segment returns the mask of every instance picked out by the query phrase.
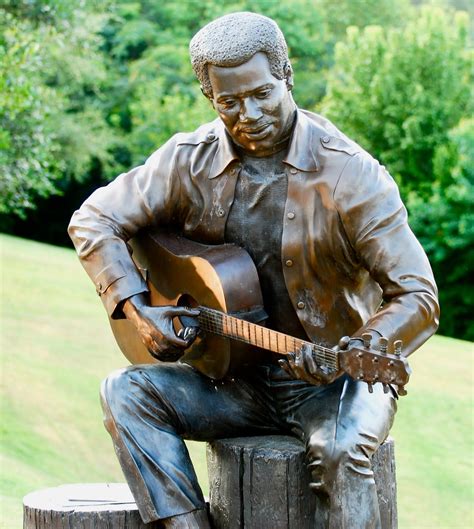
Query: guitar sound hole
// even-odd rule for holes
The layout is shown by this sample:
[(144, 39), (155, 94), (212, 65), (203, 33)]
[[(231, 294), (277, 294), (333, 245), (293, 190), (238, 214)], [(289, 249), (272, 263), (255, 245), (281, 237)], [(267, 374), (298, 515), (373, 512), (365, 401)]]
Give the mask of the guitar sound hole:
[[(177, 305), (182, 307), (186, 307), (193, 308), (197, 307), (198, 305), (197, 301), (188, 294), (183, 294), (178, 298)], [(186, 316), (181, 316), (178, 318), (182, 327), (198, 327), (199, 325), (197, 319), (192, 317)]]

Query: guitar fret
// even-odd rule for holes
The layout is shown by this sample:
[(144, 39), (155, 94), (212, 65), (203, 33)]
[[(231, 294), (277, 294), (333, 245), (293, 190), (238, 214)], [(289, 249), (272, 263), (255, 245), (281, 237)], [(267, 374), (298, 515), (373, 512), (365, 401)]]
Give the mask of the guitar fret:
[(220, 336), (233, 338), (239, 341), (276, 352), (280, 354), (285, 354), (288, 352), (295, 352), (302, 347), (306, 343), (310, 345), (317, 363), (328, 366), (332, 369), (338, 369), (338, 353), (325, 347), (316, 344), (312, 344), (287, 335), (241, 319), (233, 317), (220, 311), (203, 307), (200, 307), (201, 313), (198, 319), (203, 329)]

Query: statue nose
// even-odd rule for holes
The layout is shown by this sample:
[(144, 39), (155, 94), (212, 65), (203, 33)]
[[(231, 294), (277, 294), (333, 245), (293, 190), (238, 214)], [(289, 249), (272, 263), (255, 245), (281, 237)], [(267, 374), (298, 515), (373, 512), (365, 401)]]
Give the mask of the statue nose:
[(262, 117), (262, 112), (257, 102), (251, 98), (247, 98), (243, 100), (241, 106), (239, 116), (240, 121), (256, 121)]

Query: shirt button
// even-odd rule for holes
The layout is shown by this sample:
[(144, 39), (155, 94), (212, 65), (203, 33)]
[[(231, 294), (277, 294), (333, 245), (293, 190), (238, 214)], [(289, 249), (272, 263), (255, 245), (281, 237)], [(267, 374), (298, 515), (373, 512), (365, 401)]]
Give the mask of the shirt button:
[(294, 212), (290, 212), (287, 214), (287, 218), (291, 220), (293, 220), (295, 218), (295, 214)]
[(289, 260), (286, 260), (285, 264), (288, 268), (289, 267), (293, 266), (293, 261), (291, 259), (287, 259)]
[(328, 143), (330, 142), (330, 138), (329, 136), (325, 136), (322, 138), (322, 142), (324, 143)]
[(297, 303), (298, 310), (299, 309), (304, 309), (305, 307), (305, 303), (301, 301)]
[(291, 168), (290, 171), (291, 174), (296, 174), (298, 172), (296, 168)]
[(225, 213), (225, 210), (222, 208), (218, 208), (216, 213), (217, 213), (218, 218), (219, 217), (224, 217)]

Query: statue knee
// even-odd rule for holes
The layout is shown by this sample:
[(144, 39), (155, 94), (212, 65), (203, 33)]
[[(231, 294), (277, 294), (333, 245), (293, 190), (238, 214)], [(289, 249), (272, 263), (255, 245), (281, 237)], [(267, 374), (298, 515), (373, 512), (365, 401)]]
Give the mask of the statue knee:
[(371, 461), (372, 456), (377, 446), (375, 443), (366, 441), (342, 443), (333, 440), (329, 441), (323, 441), (318, 435), (310, 436), (307, 446), (307, 453), (308, 467), (311, 473), (311, 479), (310, 488), (316, 492), (323, 491), (328, 492), (336, 481), (338, 479), (347, 472), (354, 473), (364, 476), (373, 476)]
[(339, 454), (334, 449), (334, 442), (324, 440), (315, 433), (308, 440), (306, 453), (307, 457), (308, 465), (311, 475), (310, 487), (314, 492), (325, 491), (329, 489), (333, 479), (335, 468), (337, 468), (339, 461)]
[(143, 385), (143, 376), (141, 371), (134, 366), (113, 371), (102, 383), (100, 393), (102, 407), (104, 414), (104, 422), (106, 429), (110, 432), (116, 428), (116, 422), (132, 413), (131, 406), (132, 402), (139, 394)]

